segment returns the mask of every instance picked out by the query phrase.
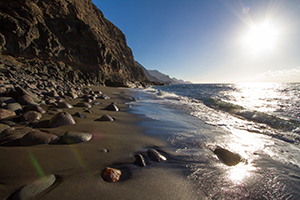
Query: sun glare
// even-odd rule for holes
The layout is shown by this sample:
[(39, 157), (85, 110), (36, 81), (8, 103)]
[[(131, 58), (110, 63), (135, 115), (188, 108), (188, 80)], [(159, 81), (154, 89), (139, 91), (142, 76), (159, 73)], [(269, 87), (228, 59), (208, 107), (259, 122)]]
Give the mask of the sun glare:
[(270, 52), (274, 50), (276, 45), (278, 41), (278, 30), (269, 24), (268, 23), (264, 23), (260, 25), (256, 25), (252, 26), (250, 30), (243, 39), (243, 43), (250, 53), (254, 55), (259, 55), (263, 53)]

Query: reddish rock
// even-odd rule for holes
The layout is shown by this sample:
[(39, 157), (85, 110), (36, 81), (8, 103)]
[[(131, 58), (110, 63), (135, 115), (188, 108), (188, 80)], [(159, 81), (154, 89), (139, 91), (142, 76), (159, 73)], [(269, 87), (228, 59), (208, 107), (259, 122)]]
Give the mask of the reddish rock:
[(119, 180), (121, 176), (121, 172), (120, 170), (108, 167), (106, 167), (102, 172), (102, 177), (105, 181), (110, 182), (115, 182)]

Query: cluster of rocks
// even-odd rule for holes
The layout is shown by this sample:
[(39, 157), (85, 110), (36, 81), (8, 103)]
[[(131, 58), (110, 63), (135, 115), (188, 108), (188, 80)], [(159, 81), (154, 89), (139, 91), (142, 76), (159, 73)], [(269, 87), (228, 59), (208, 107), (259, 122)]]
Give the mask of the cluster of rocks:
[[(144, 167), (152, 163), (151, 162), (151, 161), (156, 162), (162, 162), (167, 160), (167, 158), (154, 148), (151, 148), (146, 151), (148, 152), (143, 152), (139, 153), (134, 156), (135, 160), (133, 164), (138, 166), (140, 167)], [(103, 169), (101, 175), (104, 180), (108, 182), (116, 182), (120, 180), (122, 176), (122, 169), (120, 169), (109, 167), (105, 167), (107, 168)]]

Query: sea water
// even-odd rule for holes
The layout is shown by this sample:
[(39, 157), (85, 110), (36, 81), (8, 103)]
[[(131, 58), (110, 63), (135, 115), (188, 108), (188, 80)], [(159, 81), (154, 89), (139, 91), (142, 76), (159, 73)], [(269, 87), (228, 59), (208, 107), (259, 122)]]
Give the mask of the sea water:
[[(178, 162), (176, 166), (180, 165), (188, 171), (186, 176), (195, 183), (197, 189), (205, 193), (208, 199), (300, 199), (300, 83), (249, 83), (245, 84), (204, 84), (155, 86), (135, 90), (137, 100), (130, 103), (133, 112), (141, 114), (150, 119), (139, 124), (145, 127), (147, 134), (158, 136), (166, 140), (170, 145)], [(212, 151), (218, 146), (225, 148), (242, 156), (242, 162), (235, 166), (228, 166), (222, 163)]]

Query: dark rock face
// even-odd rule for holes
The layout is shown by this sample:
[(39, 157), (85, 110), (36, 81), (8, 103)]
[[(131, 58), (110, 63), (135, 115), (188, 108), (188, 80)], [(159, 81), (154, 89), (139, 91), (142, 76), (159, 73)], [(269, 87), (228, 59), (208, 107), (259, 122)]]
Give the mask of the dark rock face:
[(125, 36), (120, 30), (104, 17), (102, 13), (92, 2), (92, 0), (78, 0), (74, 1), (64, 0), (35, 0), (31, 1), (25, 0), (10, 0), (9, 2), (5, 1), (0, 1), (0, 53), (4, 55), (8, 54), (14, 57), (17, 61), (21, 62), (28, 73), (35, 73), (67, 80), (73, 82), (88, 83), (97, 84), (101, 83), (113, 86), (126, 86), (131, 82), (142, 82), (147, 80), (142, 69), (134, 61), (131, 49), (127, 46)]

